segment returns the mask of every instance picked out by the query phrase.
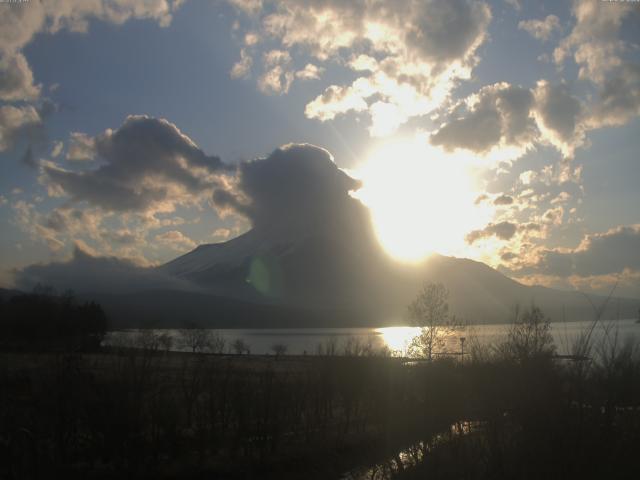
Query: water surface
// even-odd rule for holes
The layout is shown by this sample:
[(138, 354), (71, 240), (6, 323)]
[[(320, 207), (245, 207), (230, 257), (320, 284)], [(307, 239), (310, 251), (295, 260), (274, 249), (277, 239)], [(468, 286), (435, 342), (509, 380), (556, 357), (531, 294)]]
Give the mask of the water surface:
[[(233, 342), (240, 338), (248, 346), (252, 354), (273, 354), (275, 345), (285, 345), (287, 354), (297, 355), (327, 353), (341, 354), (363, 350), (376, 351), (386, 348), (395, 356), (405, 356), (413, 338), (421, 332), (418, 327), (402, 326), (381, 328), (313, 328), (261, 329), (212, 329), (211, 333), (224, 339), (225, 351), (231, 352)], [(447, 333), (445, 344), (441, 351), (451, 354), (460, 353), (462, 346), (461, 338), (464, 338), (464, 348), (468, 352), (474, 342), (483, 345), (495, 344), (506, 337), (509, 324), (486, 324), (462, 328)], [(593, 329), (593, 339), (596, 344), (605, 339), (610, 342), (615, 341), (622, 343), (631, 339), (640, 340), (640, 324), (633, 319), (601, 322)], [(578, 322), (551, 323), (551, 331), (559, 355), (571, 354), (571, 346), (577, 337), (592, 327), (593, 321)], [(181, 329), (159, 329), (151, 331), (159, 335), (164, 333), (172, 338), (171, 349), (178, 351), (191, 349), (182, 342)], [(105, 339), (105, 345), (113, 345), (125, 338), (132, 339), (138, 334), (139, 330), (126, 330), (115, 332), (110, 332)]]

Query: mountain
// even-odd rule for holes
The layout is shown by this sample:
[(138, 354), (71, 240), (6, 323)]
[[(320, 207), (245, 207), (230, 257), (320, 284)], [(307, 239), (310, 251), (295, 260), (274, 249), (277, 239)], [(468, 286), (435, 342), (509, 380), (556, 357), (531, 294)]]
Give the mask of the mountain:
[[(377, 326), (406, 324), (407, 305), (412, 301), (425, 281), (441, 282), (449, 289), (451, 312), (471, 323), (502, 322), (511, 321), (515, 305), (527, 306), (534, 301), (553, 320), (581, 320), (593, 318), (592, 302), (598, 306), (605, 300), (600, 297), (585, 298), (579, 293), (522, 285), (486, 265), (471, 260), (434, 255), (417, 265), (395, 262), (381, 248), (373, 229), (369, 210), (350, 194), (359, 188), (359, 182), (338, 168), (327, 151), (310, 145), (289, 145), (277, 150), (267, 158), (241, 163), (235, 181), (214, 190), (213, 199), (218, 208), (231, 210), (249, 220), (252, 226), (249, 231), (226, 242), (201, 246), (157, 268), (143, 268), (122, 259), (93, 256), (77, 249), (71, 261), (31, 266), (20, 272), (17, 285), (25, 289), (38, 284), (52, 284), (60, 290), (71, 288), (83, 296), (97, 299), (118, 326), (174, 326), (196, 324), (220, 327), (329, 326)], [(634, 318), (639, 301), (626, 299), (611, 299), (605, 318)]]
[[(416, 266), (395, 262), (382, 251), (371, 229), (367, 212), (356, 209), (340, 219), (333, 217), (331, 225), (314, 218), (293, 227), (289, 222), (254, 228), (240, 236), (224, 243), (204, 245), (158, 268), (162, 273), (197, 285), (208, 293), (229, 302), (236, 302), (234, 309), (255, 308), (264, 320), (229, 314), (229, 303), (218, 315), (234, 317), (227, 325), (244, 326), (292, 324), (286, 315), (278, 320), (269, 307), (295, 311), (298, 319), (293, 325), (306, 326), (378, 326), (406, 323), (406, 307), (416, 295), (422, 283), (426, 281), (441, 282), (449, 289), (451, 312), (471, 323), (497, 323), (511, 321), (516, 304), (525, 307), (535, 302), (553, 321), (593, 319), (594, 312), (589, 300), (581, 293), (520, 284), (485, 264), (471, 260), (434, 255)], [(627, 299), (613, 299), (606, 314), (607, 318), (632, 318), (637, 310), (639, 301)], [(605, 301), (604, 297), (590, 296), (592, 302), (598, 305)]]

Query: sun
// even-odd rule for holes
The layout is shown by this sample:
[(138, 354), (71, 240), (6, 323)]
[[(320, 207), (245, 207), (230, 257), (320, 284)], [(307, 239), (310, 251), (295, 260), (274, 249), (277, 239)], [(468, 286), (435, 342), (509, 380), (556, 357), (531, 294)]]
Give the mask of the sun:
[(412, 262), (419, 261), (433, 253), (452, 255), (462, 254), (467, 246), (464, 239), (467, 232), (485, 225), (491, 215), (480, 206), (475, 204), (479, 191), (470, 160), (462, 156), (449, 154), (429, 144), (423, 135), (410, 138), (388, 141), (374, 149), (363, 164), (349, 173), (362, 181), (362, 188), (353, 194), (369, 207), (378, 239), (387, 252), (398, 260)]

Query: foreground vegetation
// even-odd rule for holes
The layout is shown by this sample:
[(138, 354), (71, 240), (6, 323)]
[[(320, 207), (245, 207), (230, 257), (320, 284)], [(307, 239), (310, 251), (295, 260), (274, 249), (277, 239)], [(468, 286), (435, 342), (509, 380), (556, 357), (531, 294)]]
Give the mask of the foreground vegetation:
[(206, 348), (229, 351), (200, 331), (185, 332), (184, 340), (192, 352), (170, 352), (167, 338), (142, 331), (134, 342), (105, 350), (53, 349), (36, 353), (13, 350), (0, 353), (0, 478), (312, 478), (449, 478), (454, 479), (635, 478), (640, 437), (640, 354), (637, 343), (620, 341), (613, 326), (594, 345), (590, 331), (575, 343), (572, 360), (556, 358), (548, 321), (539, 309), (533, 307), (518, 313), (506, 339), (494, 346), (482, 346), (469, 339), (469, 354), (464, 362), (432, 355), (432, 345), (422, 350), (426, 361), (417, 363), (378, 355), (365, 349), (351, 350), (351, 355), (289, 356), (279, 347), (272, 356), (251, 356), (239, 345), (236, 353), (198, 353)]

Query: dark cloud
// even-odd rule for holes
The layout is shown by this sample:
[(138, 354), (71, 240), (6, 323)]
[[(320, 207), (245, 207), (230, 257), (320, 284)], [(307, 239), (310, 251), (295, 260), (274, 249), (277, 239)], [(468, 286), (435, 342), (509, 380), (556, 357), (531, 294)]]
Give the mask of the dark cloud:
[(50, 164), (43, 167), (50, 186), (56, 187), (76, 201), (84, 201), (107, 210), (118, 211), (142, 211), (154, 208), (170, 210), (172, 205), (191, 195), (197, 194), (216, 185), (215, 173), (228, 169), (217, 157), (208, 156), (201, 151), (190, 138), (180, 132), (176, 126), (166, 120), (142, 116), (129, 116), (120, 128), (114, 131), (109, 129), (100, 135), (83, 143), (83, 153), (85, 158), (93, 155), (104, 162), (93, 170), (72, 171)]
[[(260, 238), (261, 245), (273, 240), (272, 233), (280, 241), (295, 241), (296, 233), (311, 234), (324, 234), (329, 238), (353, 243), (353, 251), (363, 251), (362, 232), (372, 233), (367, 208), (348, 194), (359, 187), (359, 183), (338, 168), (327, 150), (310, 145), (299, 144), (283, 146), (267, 157), (242, 163), (225, 177), (226, 189), (218, 188), (212, 192), (213, 204), (220, 209), (225, 209), (248, 218), (253, 225), (253, 238)], [(103, 292), (141, 290), (149, 288), (172, 288), (168, 279), (152, 269), (139, 267), (128, 261), (95, 256), (77, 248), (71, 261), (29, 266), (16, 274), (18, 287), (26, 288), (39, 282), (80, 291), (98, 291)], [(111, 139), (127, 126), (95, 142), (101, 158), (118, 159), (106, 165), (117, 165), (124, 158), (135, 161), (133, 153), (142, 150), (144, 146), (160, 155), (168, 155), (171, 160), (178, 150), (182, 158), (189, 156), (191, 164), (214, 164), (211, 168), (214, 172), (223, 167), (216, 161), (212, 161), (193, 146), (184, 146), (185, 139), (175, 138), (168, 142), (165, 138), (169, 131), (177, 134), (168, 123), (158, 126), (156, 121), (152, 121), (150, 130), (169, 129), (162, 135), (134, 135), (130, 138)], [(77, 195), (111, 207), (119, 194), (124, 199), (140, 199), (129, 194), (127, 183), (119, 193), (113, 190), (119, 184), (111, 182), (103, 191), (99, 183), (104, 178), (120, 178), (110, 171), (108, 176), (96, 168), (93, 175), (71, 177), (79, 185), (72, 185)], [(181, 251), (189, 250), (196, 246), (195, 242), (178, 230), (171, 230), (154, 236), (153, 242)], [(73, 212), (84, 210), (56, 211), (42, 221), (47, 232), (69, 231), (77, 222)], [(106, 234), (106, 239), (114, 243), (127, 244), (138, 240), (138, 233), (123, 229)], [(372, 234), (367, 239), (378, 248)], [(164, 169), (170, 159), (158, 163)], [(147, 160), (148, 155), (141, 151), (140, 156)], [(179, 285), (175, 288), (188, 288), (188, 285)], [(145, 123), (150, 119), (141, 119)]]
[(305, 222), (324, 221), (329, 217), (340, 213), (341, 208), (355, 201), (349, 196), (349, 192), (359, 188), (360, 184), (338, 168), (329, 153), (324, 149), (306, 144), (293, 144), (279, 148), (266, 158), (243, 163), (238, 167), (238, 183), (234, 190), (215, 190), (213, 197), (214, 203), (221, 208), (230, 208), (250, 219), (254, 226), (262, 227), (275, 222)]
[(526, 146), (537, 134), (535, 123), (530, 114), (533, 106), (533, 95), (530, 90), (504, 83), (483, 87), (477, 95), (477, 100), (461, 112), (455, 110), (441, 128), (431, 136), (431, 142), (435, 145), (441, 145), (447, 149), (463, 148), (478, 153), (485, 153), (497, 146)]
[(431, 137), (431, 144), (445, 146), (447, 149), (462, 148), (477, 152), (486, 152), (500, 141), (501, 135), (501, 121), (498, 112), (494, 109), (482, 109), (478, 108), (465, 117), (456, 119), (452, 121), (443, 127)]
[(483, 238), (494, 236), (502, 240), (509, 240), (514, 236), (517, 230), (517, 224), (505, 221), (495, 224), (491, 223), (488, 226), (481, 230), (475, 230), (469, 233), (466, 237), (466, 241), (471, 244), (480, 239)]
[(513, 197), (509, 196), (510, 195), (503, 194), (494, 199), (494, 205), (510, 205), (514, 203), (514, 201)]
[(496, 148), (513, 147), (520, 148), (521, 152), (536, 142), (552, 144), (567, 157), (572, 156), (575, 148), (583, 144), (585, 132), (584, 108), (579, 99), (571, 94), (569, 87), (564, 84), (553, 85), (546, 81), (539, 81), (535, 89), (529, 89), (511, 85), (504, 82), (484, 87), (476, 94), (466, 99), (464, 106), (454, 109), (445, 122), (431, 137), (431, 143), (442, 146), (449, 151), (458, 148), (466, 149), (484, 155)]
[(581, 119), (583, 108), (580, 101), (572, 95), (567, 85), (562, 84), (552, 85), (545, 81), (539, 81), (535, 91), (536, 103), (536, 113), (539, 125), (545, 130), (547, 140), (560, 149), (567, 156), (571, 156), (575, 147), (583, 143), (584, 131)]
[(407, 44), (414, 48), (425, 57), (437, 62), (444, 62), (458, 58), (464, 58), (482, 39), (491, 14), (487, 5), (481, 2), (471, 2), (467, 0), (450, 0), (445, 2), (431, 1), (417, 2), (417, 6), (413, 12), (413, 18), (417, 20), (415, 26), (407, 31)]
[(626, 269), (635, 270), (640, 270), (640, 224), (631, 226), (621, 226), (601, 234), (588, 235), (576, 250), (547, 250), (541, 254), (537, 267), (542, 273), (564, 277), (572, 275), (584, 276), (603, 275), (622, 272)]

